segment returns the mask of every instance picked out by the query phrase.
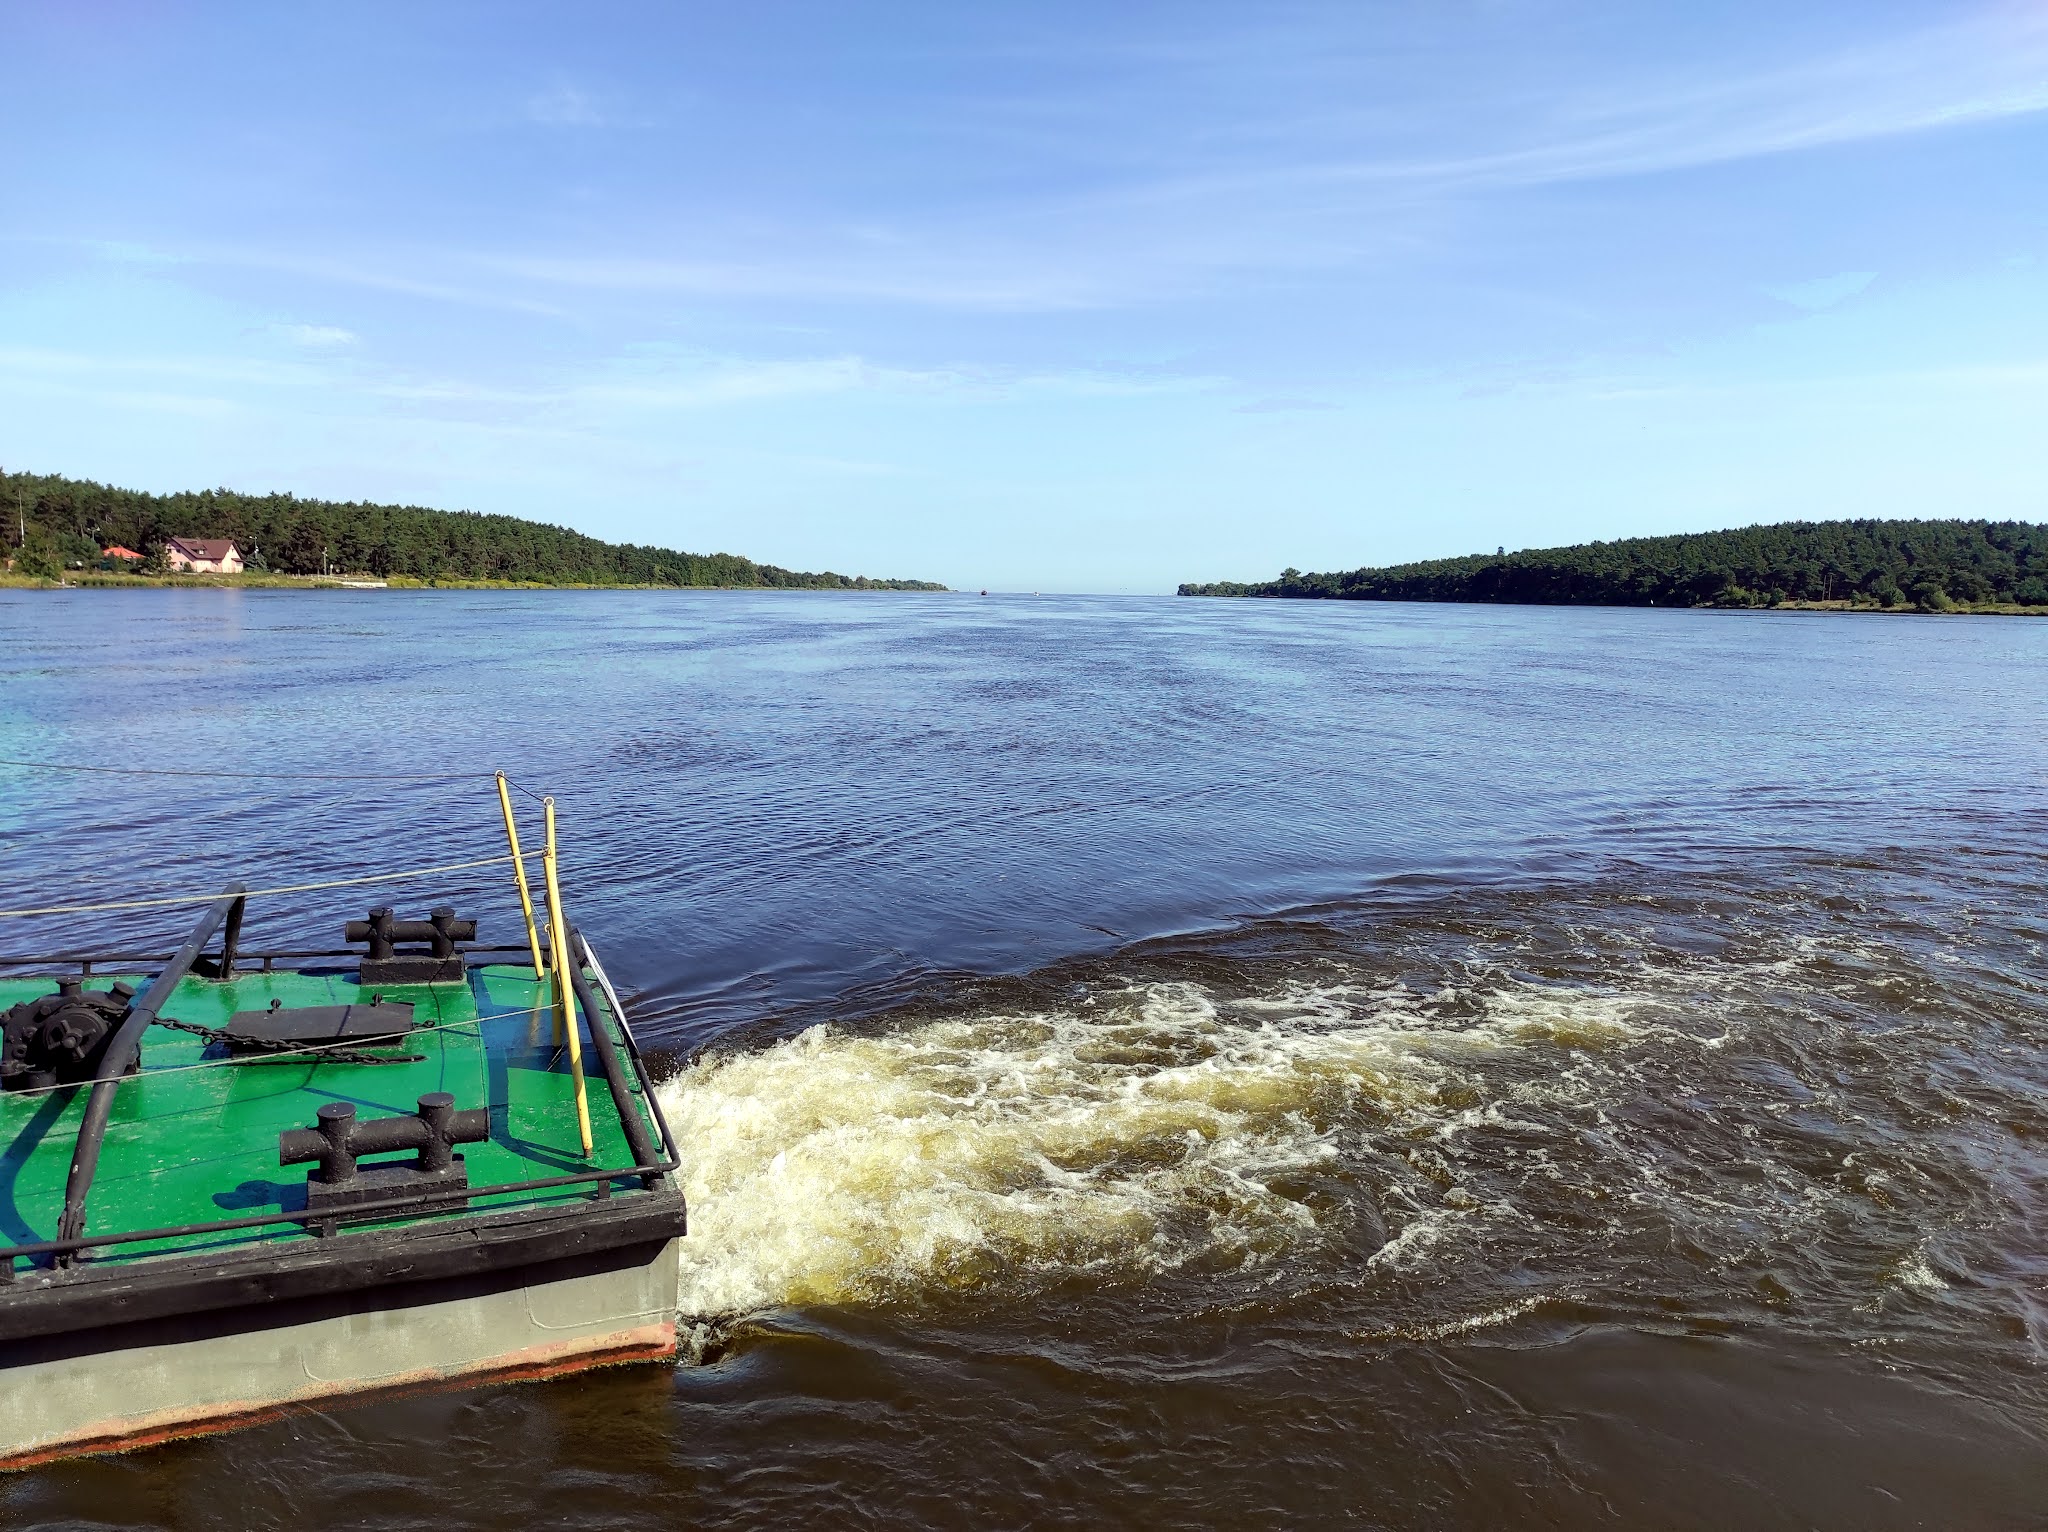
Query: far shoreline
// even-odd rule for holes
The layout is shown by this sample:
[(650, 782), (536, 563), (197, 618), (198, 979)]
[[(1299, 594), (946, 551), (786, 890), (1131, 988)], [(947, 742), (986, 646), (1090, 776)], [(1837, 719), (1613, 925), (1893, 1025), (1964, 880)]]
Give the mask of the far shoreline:
[(62, 578), (26, 576), (0, 570), (0, 590), (193, 590), (198, 589), (322, 591), (522, 590), (725, 591), (759, 591), (792, 594), (960, 594), (948, 587), (924, 588), (847, 585), (831, 586), (729, 585), (605, 582), (544, 582), (461, 578), (427, 579), (404, 576), (347, 575), (343, 576), (247, 575), (190, 575), (132, 576), (101, 572), (69, 572)]
[(1280, 605), (1323, 606), (1451, 607), (1458, 608), (1541, 610), (1663, 611), (1744, 614), (1790, 612), (1825, 615), (1961, 617), (1965, 616), (2048, 617), (2048, 605), (2005, 603), (1955, 603), (1945, 610), (1911, 605), (1886, 606), (1846, 601), (1787, 600), (1775, 603), (1669, 604), (1628, 602), (1472, 600), (1352, 596), (1289, 596), (1262, 594), (1180, 594), (1175, 598), (1227, 602), (1265, 602)]

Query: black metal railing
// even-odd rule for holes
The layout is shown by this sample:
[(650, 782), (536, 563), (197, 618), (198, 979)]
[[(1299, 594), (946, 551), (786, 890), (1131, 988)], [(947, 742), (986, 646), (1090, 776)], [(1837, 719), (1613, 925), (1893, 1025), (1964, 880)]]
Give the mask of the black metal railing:
[[(655, 1158), (656, 1146), (650, 1141), (627, 1080), (619, 1049), (602, 1019), (607, 1008), (601, 1008), (583, 970), (587, 945), (574, 925), (566, 926), (571, 951), (567, 969), (576, 998), (588, 1021), (589, 1031), (630, 1149), (637, 1161), (645, 1162)], [(647, 1089), (643, 1098), (652, 1103), (652, 1090)], [(624, 1030), (623, 1016), (619, 1020)]]
[(612, 1182), (638, 1180), (644, 1185), (677, 1168), (678, 1162), (672, 1158), (657, 1162), (436, 1193), (435, 1205), (423, 1206), (417, 1194), (352, 1204), (343, 1212), (307, 1209), (17, 1245), (0, 1249), (0, 1287), (17, 1280), (13, 1264), (20, 1259), (59, 1258), (87, 1249), (158, 1240), (181, 1239), (287, 1224), (309, 1225), (319, 1235), (332, 1235), (341, 1224), (388, 1221), (395, 1218), (447, 1217), (468, 1212), (467, 1202), (484, 1197), (521, 1194), (585, 1184), (597, 1184), (597, 1198), (608, 1197)]
[[(82, 977), (91, 977), (95, 966), (107, 971), (124, 966), (167, 963), (176, 956), (169, 952), (65, 953), (0, 957), (0, 968), (79, 968)], [(241, 971), (270, 971), (276, 961), (314, 958), (361, 959), (361, 949), (344, 947), (235, 951), (224, 955), (227, 962), (214, 977), (229, 977), (237, 964), (245, 965)], [(529, 958), (526, 945), (486, 944), (464, 944), (464, 951), (475, 954), (515, 954), (524, 959)], [(250, 970), (248, 964), (260, 964), (260, 969)], [(38, 975), (26, 974), (12, 977), (31, 978)], [(208, 966), (219, 965), (217, 959)]]

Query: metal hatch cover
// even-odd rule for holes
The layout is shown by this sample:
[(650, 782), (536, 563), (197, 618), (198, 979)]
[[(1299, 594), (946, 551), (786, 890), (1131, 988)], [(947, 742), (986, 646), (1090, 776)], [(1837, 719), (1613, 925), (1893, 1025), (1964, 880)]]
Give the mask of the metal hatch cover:
[(388, 1002), (377, 996), (370, 1001), (334, 1006), (286, 1008), (274, 1003), (270, 1009), (235, 1012), (221, 1035), (231, 1050), (240, 1042), (259, 1049), (284, 1044), (292, 1045), (402, 1038), (413, 1030), (414, 1005), (409, 1002)]

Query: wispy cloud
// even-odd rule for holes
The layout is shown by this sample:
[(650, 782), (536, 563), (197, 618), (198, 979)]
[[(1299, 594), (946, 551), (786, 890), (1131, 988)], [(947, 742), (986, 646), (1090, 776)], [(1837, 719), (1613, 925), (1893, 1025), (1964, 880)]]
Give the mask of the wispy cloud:
[(622, 358), (554, 384), (522, 389), (455, 379), (391, 381), (374, 385), (377, 394), (410, 401), (554, 408), (580, 406), (599, 411), (683, 412), (836, 394), (949, 395), (993, 400), (1026, 394), (1097, 398), (1202, 392), (1224, 387), (1227, 380), (1208, 376), (1120, 373), (1097, 369), (1037, 371), (983, 365), (919, 368), (884, 365), (856, 355), (769, 360), (724, 357)]
[(1499, 100), (1470, 99), (1450, 91), (1438, 108), (1417, 105), (1418, 122), (1434, 116), (1427, 137), (1435, 142), (1465, 140), (1462, 150), (1423, 154), (1386, 152), (1374, 140), (1394, 136), (1377, 116), (1350, 122), (1324, 112), (1274, 113), (1249, 139), (1260, 146), (1245, 164), (1160, 177), (1142, 196), (1188, 199), (1285, 184), (1454, 190), (1650, 175), (2048, 112), (2048, 7), (1999, 8), (1943, 26), (1791, 62), (1748, 69), (1667, 64), (1619, 86), (1591, 79), (1505, 93)]
[(78, 242), (86, 249), (108, 261), (137, 266), (167, 266), (177, 264), (181, 258), (144, 243), (119, 240), (86, 240)]
[(1236, 406), (1233, 412), (1243, 414), (1261, 414), (1306, 413), (1328, 411), (1340, 408), (1337, 404), (1322, 400), (1292, 397), (1267, 397)]
[(1763, 289), (1767, 295), (1802, 309), (1816, 311), (1835, 306), (1862, 292), (1874, 281), (1877, 273), (1868, 271), (1856, 271)]
[(183, 263), (277, 273), (342, 287), (361, 288), (439, 303), (554, 318), (567, 317), (565, 308), (494, 280), (477, 268), (482, 264), (459, 253), (368, 245), (357, 241), (340, 250), (314, 254), (288, 248), (250, 244), (233, 245), (195, 242), (167, 257)]
[[(2048, 112), (2048, 6), (1988, 11), (1918, 32), (1751, 66), (1666, 59), (1638, 71), (1605, 64), (1516, 83), (1446, 74), (1441, 90), (1404, 92), (1384, 61), (1351, 65), (1240, 40), (1218, 56), (1244, 60), (1236, 72), (1185, 48), (1150, 62), (1181, 80), (1153, 87), (1175, 110), (1065, 85), (995, 167), (1012, 190), (853, 208), (751, 208), (743, 195), (720, 205), (716, 221), (667, 213), (672, 192), (643, 187), (637, 216), (542, 246), (530, 230), (458, 242), (423, 230), (411, 244), (356, 237), (317, 245), (116, 245), (133, 259), (253, 267), (443, 303), (569, 318), (598, 304), (639, 297), (887, 306), (1004, 314), (1146, 306), (1216, 291), (1251, 273), (1327, 273), (1410, 259), (1441, 237), (1441, 222), (1514, 188), (1660, 174)], [(620, 111), (586, 85), (557, 80), (524, 102), (530, 121), (571, 129), (617, 123)], [(1029, 112), (1015, 103), (965, 103), (959, 115), (989, 132)], [(1193, 131), (1186, 96), (1224, 71), (1231, 91)], [(1389, 92), (1403, 112), (1340, 107), (1335, 102)], [(1299, 75), (1316, 69), (1320, 98), (1302, 103)], [(1051, 173), (1092, 145), (1081, 174)]]
[(525, 386), (451, 374), (422, 377), (361, 364), (288, 363), (220, 355), (126, 355), (16, 347), (0, 349), (0, 377), (24, 386), (37, 381), (132, 392), (137, 380), (166, 379), (215, 390), (247, 389), (252, 398), (285, 389), (314, 390), (331, 398), (445, 408), (469, 418), (495, 411), (511, 419), (563, 413), (592, 420), (634, 415), (695, 412), (832, 395), (949, 396), (990, 401), (1016, 397), (1113, 398), (1215, 391), (1228, 386), (1227, 378), (1102, 369), (1038, 370), (975, 364), (920, 368), (888, 365), (854, 354), (770, 359), (704, 354), (629, 354), (585, 365)]
[(1980, 13), (1937, 28), (1751, 69), (1672, 64), (1622, 85), (1587, 78), (1482, 97), (1450, 90), (1440, 104), (1415, 103), (1416, 121), (1436, 121), (1426, 137), (1455, 150), (1418, 154), (1391, 148), (1414, 139), (1413, 128), (1370, 112), (1333, 120), (1327, 112), (1294, 110), (1280, 78), (1192, 136), (1170, 115), (1158, 126), (1124, 117), (1086, 121), (1091, 140), (1124, 145), (1079, 184), (959, 210), (903, 216), (882, 243), (853, 227), (784, 228), (770, 243), (720, 249), (716, 237), (692, 234), (693, 253), (495, 252), (469, 257), (484, 269), (547, 289), (854, 301), (1013, 312), (1080, 309), (1186, 295), (1233, 271), (1339, 269), (1415, 238), (1417, 202), (1481, 198), (1498, 189), (1663, 174), (2048, 112), (2048, 7)]
[[(762, 313), (776, 303), (1006, 315), (1151, 308), (1276, 280), (1411, 267), (1469, 231), (1474, 214), (1527, 187), (1661, 174), (2048, 112), (2048, 7), (2030, 2), (1965, 13), (1939, 26), (1764, 56), (1765, 41), (1736, 40), (1702, 61), (1674, 49), (1550, 54), (1526, 68), (1512, 47), (1534, 35), (1459, 23), (1406, 60), (1360, 23), (1346, 51), (1316, 31), (1345, 10), (1271, 13), (1222, 28), (1104, 45), (1134, 77), (1113, 91), (1079, 66), (1073, 41), (1042, 37), (1049, 72), (1041, 86), (941, 99), (908, 91), (903, 110), (931, 108), (987, 158), (972, 177), (935, 155), (955, 179), (939, 187), (877, 171), (849, 147), (845, 164), (868, 173), (858, 193), (777, 198), (737, 172), (720, 184), (708, 215), (665, 160), (621, 159), (617, 217), (472, 226), (421, 219), (413, 235), (302, 230), (290, 242), (100, 244), (123, 259), (241, 267), (442, 303), (588, 323), (648, 300), (711, 300)], [(625, 121), (615, 95), (560, 77), (522, 100), (526, 121), (569, 130)], [(293, 342), (313, 350), (350, 344), (311, 325)]]
[(526, 98), (525, 115), (533, 122), (552, 127), (597, 127), (606, 125), (612, 118), (593, 94), (570, 83), (558, 82)]
[(351, 346), (357, 343), (359, 337), (350, 330), (335, 326), (296, 323), (272, 325), (271, 331), (291, 343), (308, 349), (321, 350)]
[(0, 347), (0, 374), (22, 379), (101, 378), (166, 378), (215, 386), (246, 385), (262, 389), (323, 386), (330, 381), (330, 370), (312, 363), (289, 363), (216, 355), (109, 355), (35, 347)]
[(619, 293), (662, 293), (714, 297), (780, 297), (891, 302), (927, 306), (1018, 312), (1090, 307), (1106, 296), (1080, 280), (1064, 279), (1035, 262), (1027, 266), (1016, 261), (1015, 252), (961, 250), (942, 233), (928, 236), (912, 247), (880, 255), (853, 238), (791, 230), (783, 243), (811, 247), (814, 253), (800, 261), (781, 257), (696, 259), (602, 253), (526, 254), (451, 252), (451, 258), (491, 272), (549, 286)]

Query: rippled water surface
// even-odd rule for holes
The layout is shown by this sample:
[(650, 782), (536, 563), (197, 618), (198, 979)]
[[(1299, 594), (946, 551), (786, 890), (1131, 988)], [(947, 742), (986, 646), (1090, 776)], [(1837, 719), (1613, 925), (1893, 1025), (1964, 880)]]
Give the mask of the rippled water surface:
[[(92, 1526), (892, 1525), (2041, 1527), (2048, 1512), (2048, 624), (2021, 620), (959, 596), (555, 593), (0, 593), (0, 757), (264, 775), (241, 779), (0, 772), (0, 860), (10, 907), (203, 886), (232, 870), (258, 887), (495, 853), (489, 782), (318, 783), (309, 774), (504, 770), (560, 801), (571, 902), (674, 1074), (663, 1093), (688, 1161), (684, 1364), (296, 1417), (249, 1433), (0, 1479), (0, 1523)], [(251, 915), (251, 937), (321, 938), (366, 895), (273, 898)], [(515, 935), (508, 891), (459, 873), (437, 889)], [(76, 926), (7, 921), (7, 951), (76, 944)], [(177, 922), (130, 916), (82, 934), (158, 946)]]

